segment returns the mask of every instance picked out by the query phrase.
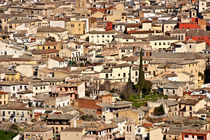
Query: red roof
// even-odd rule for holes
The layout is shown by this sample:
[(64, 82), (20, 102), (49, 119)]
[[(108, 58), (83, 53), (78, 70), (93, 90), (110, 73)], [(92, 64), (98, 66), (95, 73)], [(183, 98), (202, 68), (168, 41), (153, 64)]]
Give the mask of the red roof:
[(142, 124), (146, 127), (152, 127), (154, 125), (151, 123), (144, 123)]
[(44, 42), (44, 44), (42, 45), (49, 46), (58, 46), (56, 45), (63, 43), (61, 42)]
[(0, 91), (0, 95), (7, 94), (9, 93), (7, 92)]
[(182, 133), (194, 134), (198, 134), (207, 135), (205, 134), (210, 133), (210, 131), (204, 130), (197, 130), (189, 129), (185, 129), (185, 131), (184, 129)]
[(48, 49), (46, 50), (40, 50), (32, 51), (32, 54), (40, 55), (43, 54), (58, 53), (60, 51), (56, 49)]
[(67, 61), (65, 59), (58, 57), (52, 57), (51, 59), (61, 62)]
[(97, 114), (101, 114), (101, 112), (97, 110), (98, 109), (103, 109), (101, 107), (97, 105), (97, 101), (96, 100), (88, 99), (84, 99), (80, 98), (78, 99), (77, 100), (78, 104), (78, 108), (83, 108), (92, 109), (96, 109)]

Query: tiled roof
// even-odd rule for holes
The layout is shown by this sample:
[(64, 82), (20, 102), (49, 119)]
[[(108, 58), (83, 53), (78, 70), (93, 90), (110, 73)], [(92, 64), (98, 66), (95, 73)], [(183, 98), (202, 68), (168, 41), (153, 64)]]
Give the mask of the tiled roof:
[(194, 105), (198, 103), (198, 100), (192, 99), (181, 99), (179, 102), (179, 104), (192, 105)]
[(66, 29), (58, 27), (41, 27), (43, 28), (39, 28), (38, 27), (37, 32), (62, 32), (66, 31)]
[(52, 131), (52, 128), (47, 127), (43, 126), (42, 126), (36, 125), (38, 126), (33, 126), (25, 130), (24, 132), (41, 132)]
[(74, 118), (74, 116), (70, 114), (49, 114), (47, 120), (70, 120)]
[(40, 50), (32, 51), (32, 54), (36, 55), (47, 54), (54, 53), (58, 53), (60, 51), (56, 49), (48, 49), (46, 50)]
[(8, 92), (6, 92), (0, 91), (0, 95), (8, 94)]
[(69, 127), (71, 128), (67, 128), (61, 131), (70, 132), (81, 132), (85, 129), (84, 128), (74, 127)]

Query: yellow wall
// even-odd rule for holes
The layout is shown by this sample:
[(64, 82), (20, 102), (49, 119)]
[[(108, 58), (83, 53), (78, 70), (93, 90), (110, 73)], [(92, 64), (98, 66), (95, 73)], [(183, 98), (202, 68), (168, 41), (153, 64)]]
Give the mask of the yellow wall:
[(66, 23), (66, 28), (70, 34), (76, 35), (77, 34), (85, 34), (85, 22), (83, 21), (71, 21)]
[(8, 94), (0, 94), (0, 105), (8, 104)]
[(5, 80), (8, 81), (19, 81), (21, 77), (21, 74), (19, 73), (14, 74), (16, 75), (5, 75)]
[(125, 109), (127, 110), (122, 110), (118, 112), (118, 117), (123, 117), (134, 120), (134, 121), (137, 125), (139, 123), (139, 119), (138, 114), (130, 109)]
[(38, 50), (41, 50), (54, 49), (60, 50), (61, 49), (61, 45), (53, 46), (39, 45), (35, 48)]

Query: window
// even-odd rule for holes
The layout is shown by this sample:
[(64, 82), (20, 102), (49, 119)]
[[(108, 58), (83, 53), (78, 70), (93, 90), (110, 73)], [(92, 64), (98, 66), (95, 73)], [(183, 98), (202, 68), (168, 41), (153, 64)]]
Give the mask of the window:
[(106, 76), (107, 79), (109, 77), (107, 73)]
[(126, 73), (123, 73), (123, 77), (126, 77)]
[(159, 45), (161, 45), (161, 42), (159, 42)]
[(74, 27), (74, 24), (71, 24), (71, 27)]
[(197, 136), (197, 139), (202, 140), (204, 140), (204, 136)]
[(154, 44), (155, 45), (157, 45), (156, 41)]
[(192, 110), (192, 106), (191, 105), (189, 109)]
[(144, 70), (147, 71), (147, 67), (145, 67)]
[(183, 136), (186, 138), (188, 138), (188, 135)]
[(15, 87), (13, 87), (13, 92), (15, 89)]

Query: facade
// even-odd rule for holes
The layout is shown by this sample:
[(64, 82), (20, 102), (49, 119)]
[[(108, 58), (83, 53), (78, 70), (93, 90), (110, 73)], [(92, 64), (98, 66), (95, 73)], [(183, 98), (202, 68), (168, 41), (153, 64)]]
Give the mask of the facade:
[(88, 36), (89, 38), (89, 42), (91, 42), (97, 44), (107, 44), (113, 41), (114, 40), (114, 36), (117, 34), (113, 31), (90, 31)]
[(58, 57), (52, 57), (54, 58), (50, 58), (49, 57), (48, 62), (47, 64), (49, 69), (56, 68), (63, 68), (67, 67), (68, 64), (66, 60), (62, 58)]
[(189, 139), (194, 140), (200, 140), (198, 139), (208, 140), (210, 137), (210, 132), (209, 131), (199, 130), (195, 130), (185, 129), (182, 133), (182, 140), (191, 140)]
[(24, 139), (27, 140), (33, 139), (42, 140), (53, 140), (53, 132), (51, 128), (48, 128), (44, 126), (34, 126), (24, 131)]
[(185, 116), (189, 117), (196, 116), (196, 114), (195, 114), (199, 109), (204, 108), (205, 103), (204, 99), (200, 100), (190, 99), (183, 99), (179, 101), (179, 115), (181, 116)]
[(75, 116), (68, 114), (50, 114), (47, 119), (47, 123), (46, 123), (48, 128), (51, 128), (53, 130), (53, 134), (57, 137), (60, 137), (60, 133), (61, 131), (74, 125), (73, 123), (75, 118)]
[(71, 139), (80, 140), (82, 140), (85, 133), (85, 129), (83, 128), (75, 128), (71, 127), (73, 128), (67, 128), (61, 131), (61, 135), (60, 136), (61, 140), (68, 140), (71, 136)]
[(66, 22), (66, 27), (68, 32), (73, 35), (81, 35), (85, 34), (86, 30), (86, 21), (78, 20), (73, 20)]
[(0, 109), (0, 121), (9, 121), (14, 123), (19, 122), (31, 122), (31, 121), (33, 118), (33, 110), (31, 108), (23, 107), (17, 107), (11, 106), (13, 107), (7, 106), (2, 106)]
[(0, 92), (0, 105), (3, 105), (8, 104), (9, 97), (9, 93), (7, 92)]
[(150, 38), (149, 39), (150, 45), (152, 49), (157, 50), (162, 50), (169, 49), (172, 43), (177, 42), (175, 41), (179, 41), (175, 38), (174, 38), (163, 36), (154, 36)]

